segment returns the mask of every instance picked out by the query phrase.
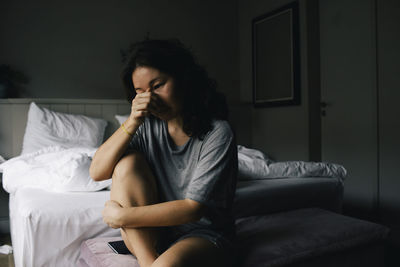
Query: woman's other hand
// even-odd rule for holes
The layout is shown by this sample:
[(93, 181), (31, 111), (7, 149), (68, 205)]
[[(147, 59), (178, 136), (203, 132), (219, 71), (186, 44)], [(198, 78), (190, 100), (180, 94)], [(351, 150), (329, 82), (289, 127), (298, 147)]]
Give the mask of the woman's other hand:
[(105, 207), (102, 212), (103, 220), (108, 226), (115, 229), (120, 228), (123, 226), (122, 215), (123, 211), (123, 207), (117, 202), (112, 200), (110, 200), (105, 203)]

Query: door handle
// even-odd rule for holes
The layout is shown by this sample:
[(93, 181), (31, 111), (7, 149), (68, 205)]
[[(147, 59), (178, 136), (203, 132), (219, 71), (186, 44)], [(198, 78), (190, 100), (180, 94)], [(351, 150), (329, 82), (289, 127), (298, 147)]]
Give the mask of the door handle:
[(320, 113), (322, 117), (325, 117), (326, 116), (326, 112), (325, 108), (329, 106), (327, 102), (322, 101), (321, 103), (320, 101), (321, 112), (322, 113)]

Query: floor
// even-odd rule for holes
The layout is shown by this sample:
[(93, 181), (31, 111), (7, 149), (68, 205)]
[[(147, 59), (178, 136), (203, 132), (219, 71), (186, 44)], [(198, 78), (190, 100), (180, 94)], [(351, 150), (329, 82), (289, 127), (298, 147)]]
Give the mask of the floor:
[[(13, 255), (11, 254), (6, 255), (4, 254), (0, 254), (0, 267), (14, 267), (14, 262)], [(9, 234), (5, 234), (0, 235), (0, 245), (2, 245), (6, 244), (11, 245), (11, 239)]]

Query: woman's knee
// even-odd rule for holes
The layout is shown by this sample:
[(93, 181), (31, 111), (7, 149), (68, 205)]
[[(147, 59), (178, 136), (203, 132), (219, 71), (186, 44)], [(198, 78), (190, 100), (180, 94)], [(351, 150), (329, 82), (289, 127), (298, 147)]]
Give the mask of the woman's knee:
[(128, 192), (131, 197), (137, 200), (139, 206), (149, 203), (158, 202), (157, 189), (155, 179), (145, 158), (141, 153), (137, 152), (126, 155), (121, 159), (116, 165), (112, 177), (112, 195), (115, 196), (122, 192)]
[(147, 163), (145, 158), (142, 154), (138, 152), (134, 152), (127, 155), (126, 155), (119, 160), (114, 168), (113, 175), (113, 177), (120, 178), (126, 177), (133, 172), (141, 172), (143, 168)]

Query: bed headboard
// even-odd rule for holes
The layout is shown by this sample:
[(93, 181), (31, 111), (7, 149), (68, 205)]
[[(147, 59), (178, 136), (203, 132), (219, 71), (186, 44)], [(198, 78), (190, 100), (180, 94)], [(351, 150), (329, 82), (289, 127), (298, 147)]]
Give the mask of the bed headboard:
[(98, 118), (102, 118), (108, 121), (108, 125), (106, 129), (105, 138), (108, 137), (120, 126), (114, 117), (117, 113), (121, 115), (130, 113), (130, 105), (126, 100), (112, 99), (31, 99), (20, 98), (16, 99), (0, 99), (0, 154), (7, 159), (19, 155), (22, 148), (22, 143), (26, 125), (28, 111), (30, 103), (34, 102), (39, 106), (47, 108), (55, 111), (73, 114), (79, 114)]

